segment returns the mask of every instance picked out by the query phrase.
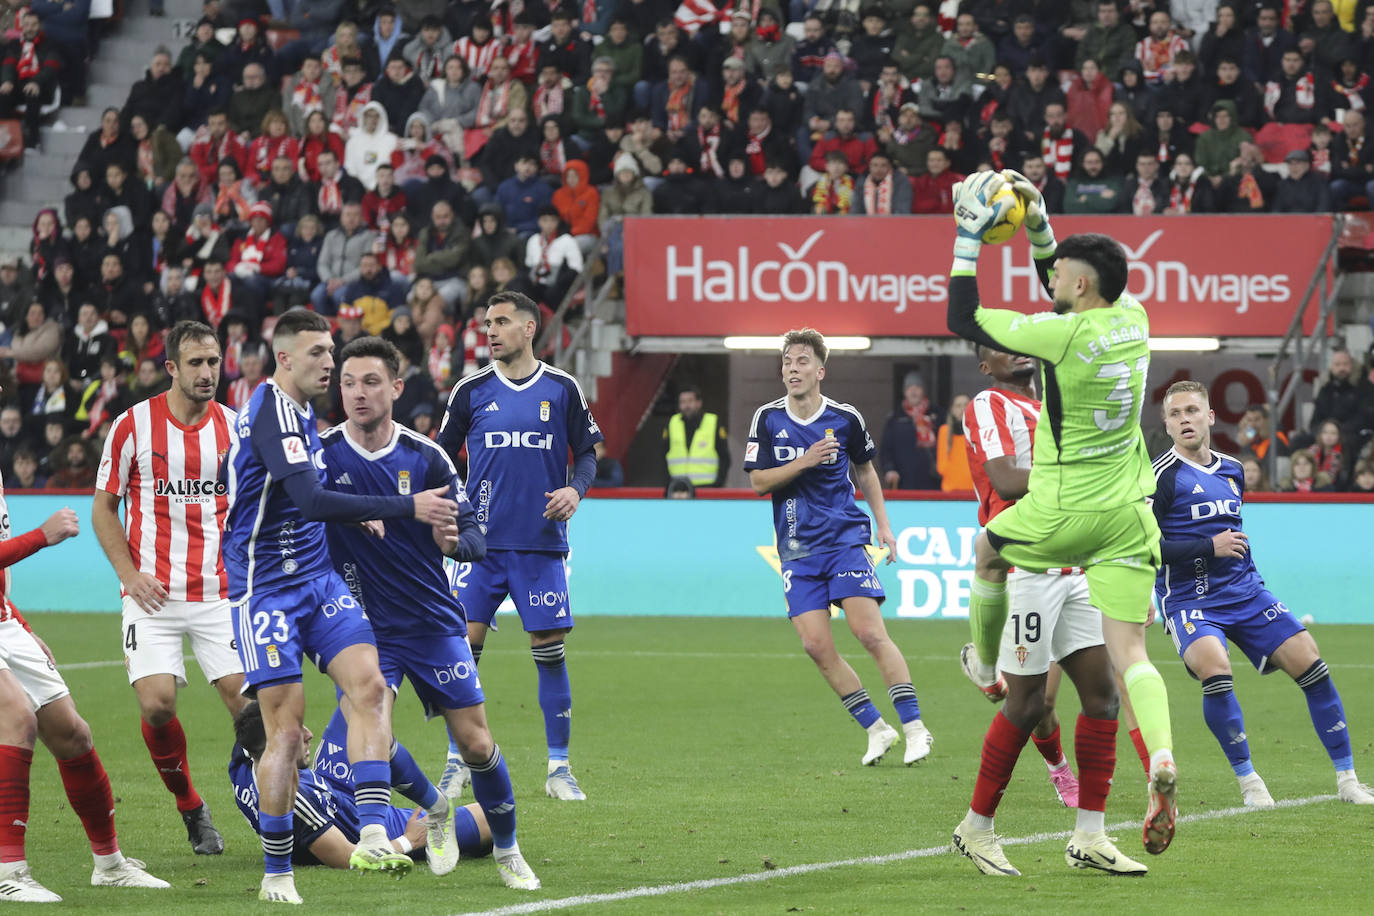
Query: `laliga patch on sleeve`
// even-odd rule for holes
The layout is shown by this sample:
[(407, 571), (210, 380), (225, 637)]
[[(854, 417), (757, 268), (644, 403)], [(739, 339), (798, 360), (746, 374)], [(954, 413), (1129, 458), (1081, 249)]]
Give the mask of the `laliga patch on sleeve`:
[(758, 442), (747, 442), (745, 457), (746, 462), (752, 462), (757, 460), (759, 448)]
[(298, 437), (292, 436), (283, 439), (284, 452), (286, 461), (291, 464), (303, 463), (307, 463), (309, 459), (304, 442)]

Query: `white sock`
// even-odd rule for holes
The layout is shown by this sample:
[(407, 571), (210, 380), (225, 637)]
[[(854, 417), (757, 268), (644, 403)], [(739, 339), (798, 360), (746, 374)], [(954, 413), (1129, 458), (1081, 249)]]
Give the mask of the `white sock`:
[(27, 866), (26, 859), (21, 859), (12, 862), (0, 863), (0, 880), (3, 880), (13, 875)]
[(979, 814), (970, 809), (967, 814), (965, 820), (972, 826), (980, 830), (993, 830), (994, 822), (994, 817), (984, 816)]
[(550, 758), (548, 761), (548, 766), (547, 773), (551, 774), (560, 767), (570, 767), (570, 763), (568, 759), (556, 759)]
[(1077, 811), (1075, 827), (1075, 832), (1086, 835), (1091, 835), (1105, 832), (1105, 813), (1101, 811), (1091, 811), (1079, 808)]
[(266, 874), (263, 877), (263, 884), (289, 883), (294, 889), (294, 875), (292, 870), (284, 873)]
[(1349, 781), (1356, 781), (1357, 777), (1354, 769), (1346, 770), (1337, 771), (1336, 775), (1338, 784)]
[(102, 869), (109, 869), (117, 867), (124, 862), (125, 858), (121, 851), (117, 851), (109, 855), (93, 854), (96, 867)]
[(1047, 768), (1052, 772), (1058, 771), (1068, 766), (1068, 762), (1065, 756), (1061, 755), (1059, 762), (1052, 764), (1046, 761)]
[(517, 842), (508, 847), (493, 846), (493, 857), (498, 860), (520, 854), (520, 848)]
[(426, 810), (427, 816), (446, 818), (450, 807), (448, 800), (443, 793), (438, 793), (438, 797), (433, 807)]
[(388, 837), (384, 825), (371, 824), (362, 828), (360, 832), (358, 845), (362, 846), (379, 845), (384, 845), (390, 848), (390, 841)]

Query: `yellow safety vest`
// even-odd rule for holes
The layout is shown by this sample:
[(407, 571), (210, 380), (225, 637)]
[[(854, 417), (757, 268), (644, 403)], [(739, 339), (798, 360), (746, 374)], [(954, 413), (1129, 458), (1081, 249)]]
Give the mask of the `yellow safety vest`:
[(695, 487), (713, 485), (718, 477), (719, 459), (715, 443), (718, 427), (718, 416), (707, 411), (702, 417), (689, 445), (686, 439), (686, 427), (682, 414), (676, 414), (670, 419), (668, 427), (669, 445), (667, 452), (667, 463), (670, 477), (687, 477)]

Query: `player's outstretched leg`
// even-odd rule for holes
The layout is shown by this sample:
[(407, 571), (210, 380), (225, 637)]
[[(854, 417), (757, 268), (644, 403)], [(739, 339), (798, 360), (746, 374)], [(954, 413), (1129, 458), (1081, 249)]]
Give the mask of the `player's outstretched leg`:
[(439, 876), (449, 873), (456, 867), (459, 859), (459, 848), (450, 829), (451, 806), (448, 800), (427, 777), (406, 748), (393, 737), (390, 754), (390, 775), (392, 788), (425, 811), (427, 832), (425, 851), (426, 859), (432, 874)]
[(1007, 565), (998, 555), (984, 531), (975, 542), (976, 565), (970, 596), (970, 625), (972, 642), (961, 651), (961, 666), (968, 677), (992, 702), (1000, 702), (1006, 695), (1006, 687), (997, 669), (997, 658), (1008, 611), (1007, 586)]
[[(934, 738), (922, 720), (920, 707), (906, 660), (888, 635), (881, 614), (880, 606), (873, 597), (855, 596), (842, 599), (841, 606), (851, 632), (874, 660), (888, 688), (888, 693), (900, 721), (906, 742), (903, 762), (909, 767), (929, 755)], [(891, 745), (883, 743), (892, 735), (890, 727), (870, 734), (870, 751), (876, 755), (871, 761), (865, 756), (864, 764), (876, 763)]]
[(522, 855), (516, 836), (516, 805), (507, 766), (498, 746), (493, 742), (485, 720), (484, 707), (478, 706), (446, 713), (451, 729), (464, 738), (464, 758), (471, 771), (474, 796), (486, 817), (493, 841), (493, 855), (503, 882), (510, 888), (520, 890), (537, 890), (542, 885)]
[(1293, 677), (1305, 695), (1312, 723), (1319, 739), (1325, 747), (1337, 774), (1338, 798), (1344, 802), (1363, 805), (1374, 805), (1374, 791), (1359, 782), (1354, 769), (1351, 741), (1341, 698), (1332, 681), (1327, 664), (1321, 659), (1311, 635), (1305, 631), (1289, 638), (1274, 654), (1274, 661)]
[(438, 785), (439, 790), (451, 801), (462, 797), (464, 787), (471, 783), (471, 774), (469, 769), (463, 761), (455, 739), (450, 734), (445, 766)]
[(831, 630), (830, 612), (827, 608), (800, 612), (790, 618), (802, 642), (803, 647), (829, 685), (836, 693), (845, 709), (868, 734), (868, 746), (862, 758), (862, 766), (875, 765), (900, 738), (899, 733), (884, 721), (853, 669), (836, 651)]
[[(41, 885), (33, 876), (27, 863), (25, 846), (27, 825), (30, 818), (30, 778), (36, 729), (35, 719), (29, 697), (14, 674), (8, 670), (0, 670), (0, 900), (41, 903), (61, 901), (61, 897)], [(4, 624), (13, 631), (18, 629), (18, 624), (11, 621)]]
[(1243, 804), (1248, 807), (1266, 808), (1274, 807), (1275, 803), (1262, 779), (1253, 766), (1241, 708), (1235, 694), (1232, 673), (1202, 678), (1202, 700), (1204, 720), (1213, 733), (1235, 774), (1242, 792)]
[[(171, 675), (159, 675), (134, 682), (142, 710), (141, 725), (142, 735), (152, 761), (164, 785), (172, 794), (187, 831), (188, 841), (196, 855), (220, 855), (223, 851), (223, 838), (214, 826), (208, 806), (195, 788), (191, 780), (186, 735), (175, 713), (175, 681)], [(165, 679), (169, 683), (158, 685), (160, 697), (145, 697), (145, 691), (139, 687), (149, 681)], [(170, 693), (170, 704), (166, 704), (166, 693)]]
[(571, 688), (566, 662), (565, 641), (561, 633), (552, 634), (554, 638), (538, 633), (532, 635), (532, 653), (538, 673), (538, 697), (545, 724), (548, 759), (546, 794), (555, 799), (571, 801), (584, 801), (586, 796), (571, 771), (569, 756), (571, 728)]

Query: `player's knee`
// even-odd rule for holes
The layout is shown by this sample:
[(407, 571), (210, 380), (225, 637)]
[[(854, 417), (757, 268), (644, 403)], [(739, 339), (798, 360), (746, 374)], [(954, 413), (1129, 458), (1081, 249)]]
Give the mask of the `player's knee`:
[(346, 692), (350, 704), (355, 711), (366, 711), (370, 713), (376, 713), (384, 709), (387, 687), (384, 679), (379, 671), (354, 681)]
[(855, 635), (858, 641), (865, 650), (871, 654), (876, 654), (887, 646), (890, 640), (884, 626), (880, 625), (863, 627), (855, 631)]
[(1114, 683), (1109, 682), (1094, 691), (1084, 691), (1080, 698), (1080, 704), (1084, 714), (1089, 718), (1109, 720), (1117, 718), (1120, 710), (1120, 697)]
[(836, 655), (833, 644), (830, 640), (819, 637), (804, 637), (802, 641), (803, 651), (814, 661), (818, 664), (824, 664), (830, 662)]
[(1330, 681), (1330, 675), (1328, 666), (1319, 656), (1307, 669), (1295, 678), (1296, 683), (1306, 692), (1322, 689), (1326, 683)]
[(483, 763), (491, 758), (495, 745), (489, 729), (483, 728), (473, 730), (458, 737), (458, 742), (460, 753), (465, 762)]
[(176, 716), (175, 693), (168, 696), (144, 697), (140, 695), (140, 712), (144, 721), (154, 728), (160, 728), (168, 724)]
[(1048, 708), (1042, 691), (1036, 691), (1031, 693), (1017, 696), (1008, 696), (1004, 706), (1003, 715), (1019, 729), (1029, 732), (1043, 719)]
[(24, 702), (22, 706), (15, 704), (0, 705), (0, 744), (31, 749), (35, 746), (37, 738), (37, 720), (28, 703)]
[(274, 749), (287, 754), (294, 754), (304, 741), (305, 728), (302, 723), (291, 722), (277, 723), (276, 728), (266, 733), (266, 747), (264, 757)]
[(88, 725), (81, 717), (73, 713), (72, 715), (44, 729), (45, 744), (57, 759), (65, 760), (80, 756), (93, 750), (93, 738)]

